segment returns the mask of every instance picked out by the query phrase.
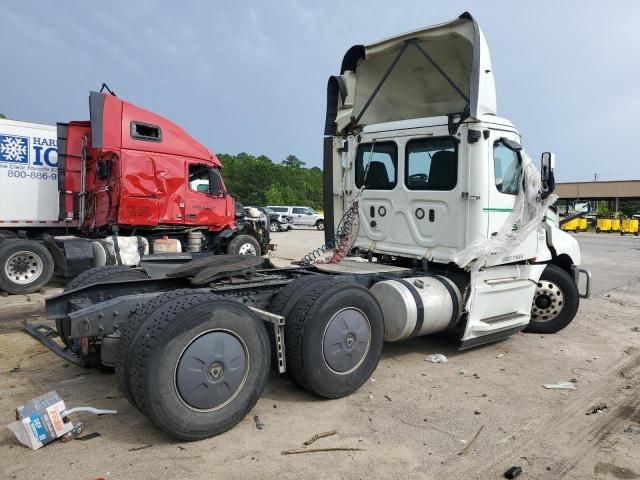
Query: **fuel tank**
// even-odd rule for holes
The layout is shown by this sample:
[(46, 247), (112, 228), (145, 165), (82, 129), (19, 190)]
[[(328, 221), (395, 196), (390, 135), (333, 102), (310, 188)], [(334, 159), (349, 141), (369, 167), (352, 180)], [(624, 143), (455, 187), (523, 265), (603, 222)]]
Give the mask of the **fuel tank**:
[(457, 286), (446, 277), (438, 275), (379, 281), (371, 288), (371, 292), (378, 301), (383, 311), (385, 330), (385, 341), (392, 342), (443, 331), (455, 327), (461, 315), (461, 295)]

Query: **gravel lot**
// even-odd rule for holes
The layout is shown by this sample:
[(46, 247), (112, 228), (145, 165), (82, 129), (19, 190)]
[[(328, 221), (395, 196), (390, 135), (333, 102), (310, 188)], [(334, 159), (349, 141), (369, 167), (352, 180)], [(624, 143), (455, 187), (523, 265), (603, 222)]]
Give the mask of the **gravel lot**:
[[(98, 432), (102, 435), (89, 441), (58, 442), (33, 452), (20, 445), (6, 428), (0, 432), (0, 478), (33, 479), (103, 478), (126, 479), (169, 478), (191, 479), (234, 478), (434, 478), (499, 478), (511, 465), (523, 466), (523, 478), (640, 478), (640, 263), (640, 238), (579, 233), (584, 263), (594, 274), (594, 296), (583, 302), (575, 322), (557, 335), (515, 335), (507, 340), (460, 353), (449, 339), (425, 337), (385, 346), (383, 357), (371, 381), (352, 396), (334, 401), (321, 400), (296, 387), (287, 377), (273, 374), (268, 388), (252, 413), (231, 431), (218, 437), (195, 443), (178, 443), (163, 436), (119, 394), (113, 375), (68, 365), (16, 328), (24, 314), (25, 299), (0, 298), (0, 423), (10, 423), (15, 406), (47, 391), (56, 389), (70, 406), (88, 405), (119, 410), (117, 415), (101, 417), (78, 415), (73, 418), (85, 422), (85, 433)], [(285, 265), (323, 243), (323, 232), (308, 229), (273, 234), (279, 249), (272, 255), (275, 263)], [(280, 455), (283, 450), (298, 448), (314, 434), (334, 429), (339, 433), (315, 442), (316, 447), (354, 447), (362, 451)], [(541, 384), (576, 380), (577, 391), (545, 390)], [(423, 359), (432, 352), (448, 355), (449, 363), (432, 365)], [(31, 315), (38, 316), (39, 295), (31, 295)], [(606, 405), (599, 414), (587, 415), (596, 404)], [(254, 414), (265, 424), (263, 431), (255, 429)]]

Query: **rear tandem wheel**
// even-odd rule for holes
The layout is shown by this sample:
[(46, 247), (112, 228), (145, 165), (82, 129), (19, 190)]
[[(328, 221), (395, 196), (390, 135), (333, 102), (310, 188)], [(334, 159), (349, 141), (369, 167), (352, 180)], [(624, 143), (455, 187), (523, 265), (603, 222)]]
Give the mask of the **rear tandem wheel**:
[(285, 317), (285, 347), (287, 370), (299, 385), (317, 395), (327, 398), (340, 398), (353, 393), (368, 380), (377, 366), (381, 354), (384, 334), (383, 316), (379, 304), (367, 289), (353, 282), (332, 277), (300, 279), (290, 283), (277, 295), (272, 304), (274, 310), (279, 310)]
[[(265, 326), (249, 308), (235, 301), (220, 299), (212, 295), (196, 295), (172, 299), (159, 308), (142, 324), (129, 347), (127, 372), (130, 391), (136, 405), (162, 430), (173, 438), (189, 441), (203, 439), (225, 432), (242, 420), (256, 404), (266, 385), (270, 366), (269, 340)], [(173, 292), (168, 292), (155, 299), (160, 302), (160, 298)]]

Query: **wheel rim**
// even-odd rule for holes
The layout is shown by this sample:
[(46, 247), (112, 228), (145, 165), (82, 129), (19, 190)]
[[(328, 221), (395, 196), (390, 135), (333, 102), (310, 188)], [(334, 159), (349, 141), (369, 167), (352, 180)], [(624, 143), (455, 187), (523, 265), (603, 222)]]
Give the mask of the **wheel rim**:
[(7, 260), (5, 264), (5, 274), (13, 283), (20, 284), (28, 284), (33, 282), (40, 277), (44, 269), (43, 260), (37, 255), (29, 251), (19, 251), (12, 254)]
[(255, 247), (250, 243), (246, 243), (241, 245), (238, 251), (239, 255), (252, 255), (256, 256), (257, 254)]
[(277, 223), (276, 222), (272, 222), (271, 224), (270, 222), (270, 231), (273, 232), (277, 232), (279, 229), (279, 227)]
[(246, 346), (242, 340), (231, 332), (224, 330), (207, 331), (194, 339), (184, 349), (176, 366), (175, 377), (175, 387), (180, 399), (188, 408), (199, 411), (210, 411), (220, 409), (232, 401), (242, 389), (248, 374), (249, 359)]
[(361, 310), (354, 308), (345, 308), (336, 313), (326, 325), (323, 337), (323, 355), (326, 365), (334, 372), (342, 375), (351, 373), (362, 364), (369, 350), (371, 338), (371, 326), (368, 318)]
[(324, 228), (324, 223), (323, 221), (319, 221), (317, 225), (317, 227), (319, 230), (323, 230)]
[(553, 282), (546, 280), (541, 280), (537, 285), (532, 305), (531, 319), (540, 322), (547, 322), (555, 319), (560, 314), (564, 307), (565, 303), (564, 294), (558, 285)]

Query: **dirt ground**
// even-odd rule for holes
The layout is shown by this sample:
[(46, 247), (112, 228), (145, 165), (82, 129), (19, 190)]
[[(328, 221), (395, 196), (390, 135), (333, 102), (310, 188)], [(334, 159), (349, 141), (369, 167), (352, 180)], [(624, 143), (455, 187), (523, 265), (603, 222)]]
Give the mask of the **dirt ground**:
[[(632, 236), (579, 234), (584, 264), (594, 271), (594, 297), (582, 302), (576, 320), (558, 335), (517, 334), (504, 341), (460, 353), (449, 339), (425, 337), (402, 343), (385, 345), (383, 356), (371, 380), (351, 397), (330, 401), (318, 399), (297, 387), (285, 376), (273, 374), (267, 390), (251, 414), (227, 434), (196, 443), (178, 443), (163, 436), (118, 393), (114, 376), (66, 364), (17, 328), (25, 313), (15, 313), (0, 303), (0, 422), (10, 423), (15, 406), (49, 390), (58, 390), (69, 406), (88, 405), (119, 410), (117, 415), (98, 417), (81, 414), (73, 417), (84, 422), (85, 433), (98, 432), (100, 436), (87, 441), (57, 442), (34, 452), (20, 445), (6, 428), (0, 431), (0, 479), (120, 479), (347, 478), (496, 479), (512, 466), (522, 466), (522, 478), (631, 479), (640, 477), (640, 239)], [(322, 243), (323, 234), (309, 229), (275, 234), (275, 263), (285, 264)], [(281, 451), (298, 448), (315, 434), (335, 429), (337, 434), (317, 441), (312, 447), (351, 447), (360, 451), (282, 455)], [(578, 389), (570, 391), (544, 389), (541, 384), (573, 380)], [(444, 353), (450, 361), (435, 365), (424, 360), (430, 353)], [(258, 416), (265, 428), (258, 430), (253, 416)]]

